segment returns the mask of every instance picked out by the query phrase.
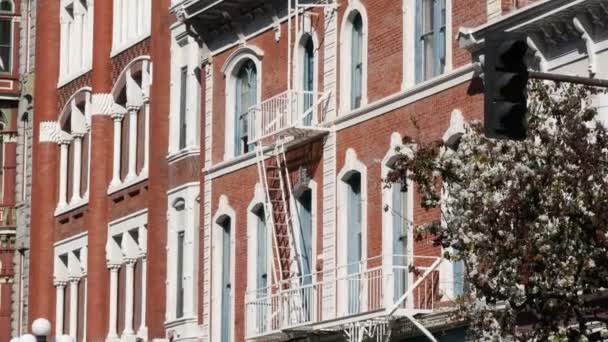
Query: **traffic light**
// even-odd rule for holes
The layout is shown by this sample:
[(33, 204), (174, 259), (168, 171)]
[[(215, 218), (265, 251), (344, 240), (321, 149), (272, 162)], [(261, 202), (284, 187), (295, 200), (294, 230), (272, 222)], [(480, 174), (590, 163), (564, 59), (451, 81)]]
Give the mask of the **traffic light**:
[(528, 75), (527, 66), (525, 61), (528, 48), (526, 35), (522, 33), (501, 32), (489, 34), (486, 38), (484, 53), (485, 113), (484, 122), (486, 137), (502, 139), (521, 140), (526, 138), (527, 124), (527, 89)]

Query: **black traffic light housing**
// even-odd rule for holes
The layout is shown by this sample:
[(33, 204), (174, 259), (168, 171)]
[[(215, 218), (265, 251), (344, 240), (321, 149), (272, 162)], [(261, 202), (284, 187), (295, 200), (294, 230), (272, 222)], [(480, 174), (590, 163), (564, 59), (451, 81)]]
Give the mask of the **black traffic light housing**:
[(526, 57), (528, 49), (526, 35), (522, 33), (506, 32), (490, 33), (486, 38), (484, 53), (485, 112), (484, 123), (486, 137), (502, 139), (521, 140), (526, 138), (527, 124), (527, 83), (529, 77), (526, 62)]

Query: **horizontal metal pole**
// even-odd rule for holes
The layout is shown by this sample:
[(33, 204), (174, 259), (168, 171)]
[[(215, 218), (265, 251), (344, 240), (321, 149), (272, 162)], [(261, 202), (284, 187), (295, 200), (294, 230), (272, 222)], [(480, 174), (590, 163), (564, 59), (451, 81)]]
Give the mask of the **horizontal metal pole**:
[(591, 78), (587, 77), (574, 76), (559, 74), (541, 72), (533, 71), (528, 72), (530, 79), (536, 79), (570, 83), (581, 84), (590, 86), (603, 87), (608, 88), (608, 80)]

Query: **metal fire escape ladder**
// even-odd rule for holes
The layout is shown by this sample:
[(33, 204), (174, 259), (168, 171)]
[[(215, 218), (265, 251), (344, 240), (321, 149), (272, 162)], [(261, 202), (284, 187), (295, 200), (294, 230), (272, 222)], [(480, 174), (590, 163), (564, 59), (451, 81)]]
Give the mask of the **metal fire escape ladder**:
[(273, 265), (278, 265), (273, 272), (275, 284), (280, 283), (287, 285), (287, 281), (299, 273), (295, 270), (303, 270), (302, 263), (296, 237), (296, 229), (292, 217), (292, 211), (289, 204), (293, 197), (285, 153), (285, 143), (283, 138), (279, 137), (275, 142), (270, 155), (266, 155), (265, 149), (261, 140), (257, 144), (256, 149), (258, 172), (265, 195), (265, 201), (264, 205), (268, 228), (272, 231), (274, 252)]

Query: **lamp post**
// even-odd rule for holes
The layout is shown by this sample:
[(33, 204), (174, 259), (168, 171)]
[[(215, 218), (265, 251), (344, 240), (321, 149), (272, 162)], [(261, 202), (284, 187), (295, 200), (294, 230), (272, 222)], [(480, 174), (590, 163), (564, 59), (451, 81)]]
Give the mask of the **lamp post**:
[[(51, 324), (49, 320), (42, 318), (37, 318), (32, 324), (32, 334), (26, 334), (19, 337), (15, 337), (10, 340), (10, 342), (47, 342), (47, 337), (51, 332)], [(74, 342), (72, 337), (68, 335), (61, 335), (56, 338), (56, 342)]]

